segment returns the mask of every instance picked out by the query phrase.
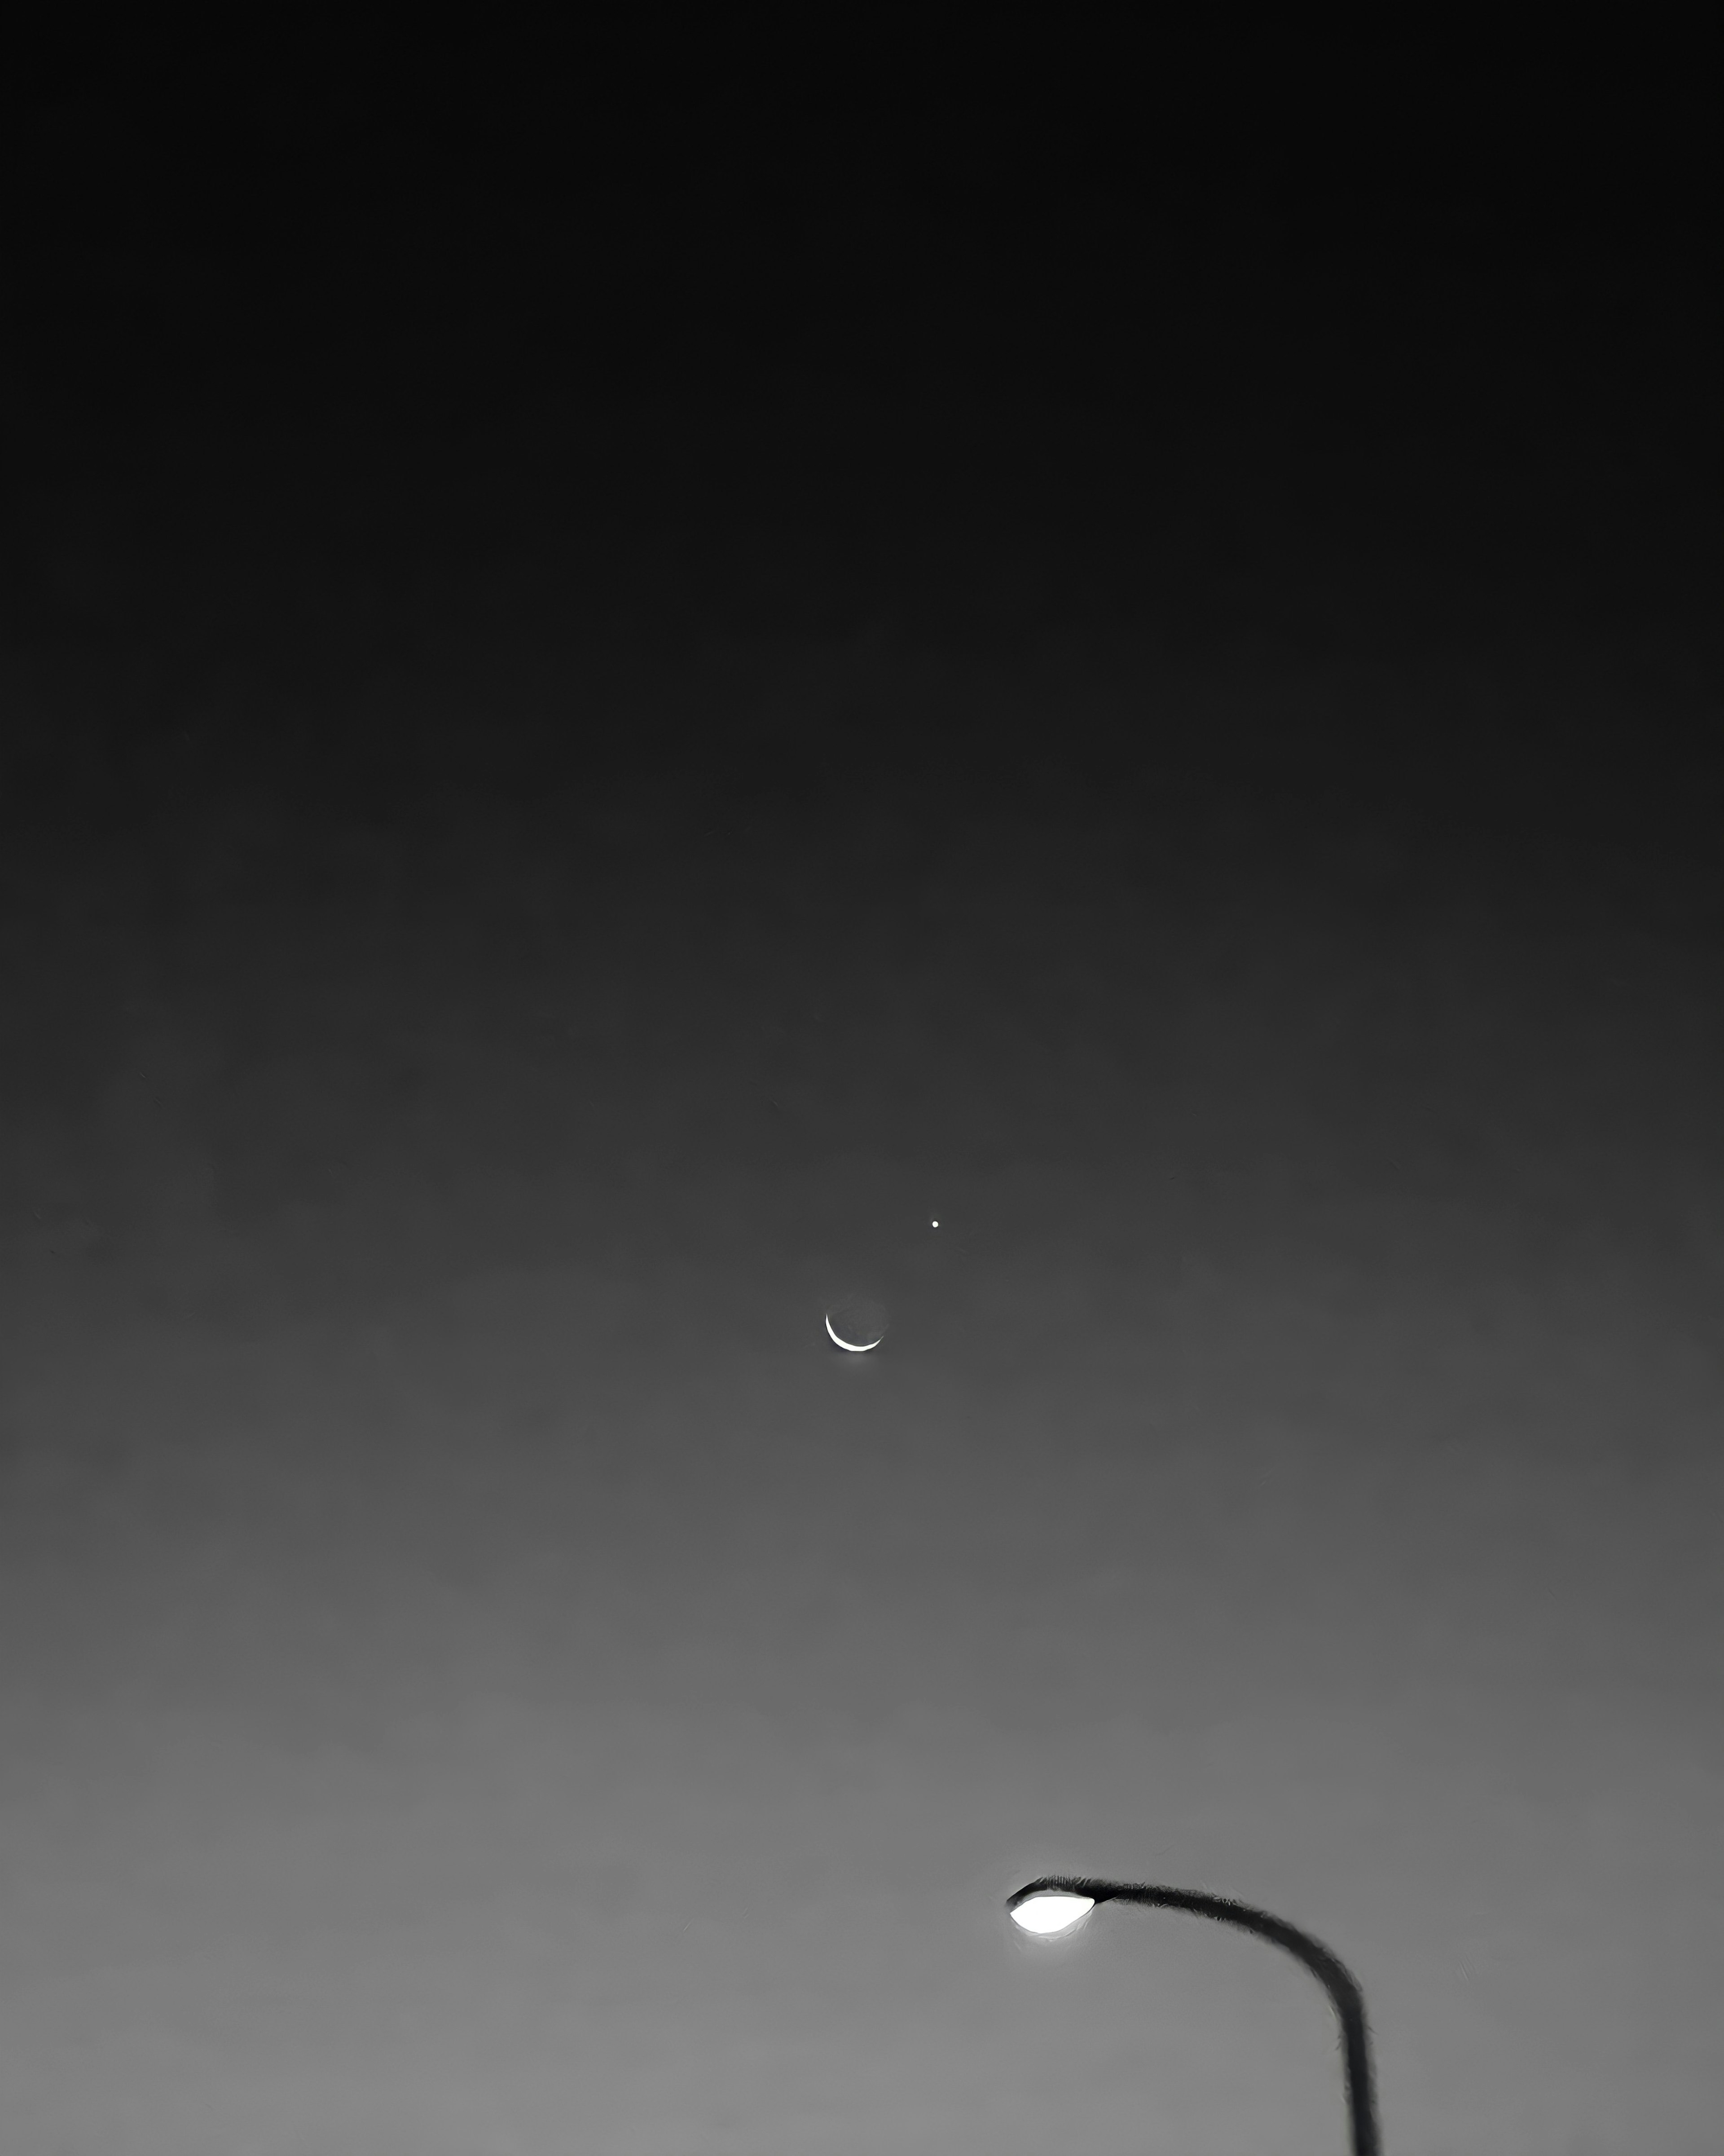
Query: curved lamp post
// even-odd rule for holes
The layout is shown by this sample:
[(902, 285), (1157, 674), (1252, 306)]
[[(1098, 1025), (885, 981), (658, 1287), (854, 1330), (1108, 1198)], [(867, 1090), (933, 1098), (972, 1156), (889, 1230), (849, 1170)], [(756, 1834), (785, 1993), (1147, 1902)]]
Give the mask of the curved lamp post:
[(1340, 1959), (1318, 1941), (1280, 1918), (1229, 1899), (1167, 1887), (1062, 1876), (1039, 1879), (1011, 1895), (1006, 1907), (1018, 1927), (1035, 1936), (1053, 1937), (1072, 1930), (1102, 1901), (1118, 1901), (1190, 1911), (1253, 1933), (1283, 1948), (1301, 1963), (1324, 1985), (1341, 2025), (1349, 2120), (1351, 2156), (1382, 2156), (1376, 2116), (1367, 2028), (1361, 1989)]

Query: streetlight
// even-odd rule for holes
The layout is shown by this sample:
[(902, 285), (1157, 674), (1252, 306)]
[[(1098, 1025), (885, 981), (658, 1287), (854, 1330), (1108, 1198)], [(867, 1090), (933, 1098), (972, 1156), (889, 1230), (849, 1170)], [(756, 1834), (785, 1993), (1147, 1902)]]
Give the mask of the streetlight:
[(1280, 1918), (1229, 1899), (1167, 1887), (1062, 1876), (1039, 1879), (1018, 1890), (1008, 1899), (1007, 1910), (1018, 1927), (1034, 1936), (1048, 1938), (1074, 1930), (1101, 1902), (1116, 1901), (1186, 1910), (1255, 1933), (1292, 1953), (1324, 1985), (1341, 2025), (1350, 2131), (1351, 2156), (1382, 2156), (1375, 2109), (1367, 2028), (1361, 1988), (1339, 1958), (1315, 1938)]

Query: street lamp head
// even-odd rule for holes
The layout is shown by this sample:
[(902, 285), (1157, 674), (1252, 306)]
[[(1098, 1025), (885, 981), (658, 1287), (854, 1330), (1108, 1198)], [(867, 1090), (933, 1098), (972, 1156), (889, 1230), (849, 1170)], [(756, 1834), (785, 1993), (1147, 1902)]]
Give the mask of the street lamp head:
[(1090, 1876), (1044, 1876), (1011, 1894), (1005, 1906), (1016, 1927), (1033, 1936), (1052, 1939), (1075, 1930), (1101, 1901), (1122, 1901), (1137, 1906), (1183, 1910), (1238, 1927), (1277, 1944), (1300, 1961), (1323, 1985), (1341, 2023), (1352, 2156), (1382, 2156), (1377, 2127), (1367, 2026), (1362, 1994), (1356, 1979), (1331, 1951), (1308, 1933), (1268, 1912), (1212, 1894), (1145, 1883), (1130, 1884)]
[(1060, 1887), (1037, 1885), (1024, 1888), (1010, 1898), (1007, 1907), (1013, 1922), (1026, 1932), (1039, 1937), (1055, 1937), (1070, 1931), (1081, 1922), (1095, 1906), (1093, 1897)]

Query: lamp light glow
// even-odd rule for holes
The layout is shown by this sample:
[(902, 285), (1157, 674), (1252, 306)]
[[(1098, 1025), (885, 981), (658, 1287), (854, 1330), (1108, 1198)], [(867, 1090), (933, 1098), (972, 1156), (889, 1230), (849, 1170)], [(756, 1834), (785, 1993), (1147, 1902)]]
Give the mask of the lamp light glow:
[(1011, 1909), (1012, 1920), (1023, 1929), (1037, 1936), (1051, 1937), (1071, 1929), (1085, 1917), (1095, 1905), (1092, 1898), (1069, 1893), (1049, 1892), (1033, 1895)]

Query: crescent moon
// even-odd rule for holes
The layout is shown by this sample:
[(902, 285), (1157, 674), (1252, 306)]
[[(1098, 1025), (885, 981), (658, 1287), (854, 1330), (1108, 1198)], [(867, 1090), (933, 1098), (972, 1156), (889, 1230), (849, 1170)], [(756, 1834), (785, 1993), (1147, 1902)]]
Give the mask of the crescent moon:
[(859, 1345), (844, 1340), (834, 1331), (829, 1317), (824, 1321), (829, 1337), (838, 1347), (849, 1353), (865, 1353), (880, 1344), (879, 1338), (874, 1342)]

